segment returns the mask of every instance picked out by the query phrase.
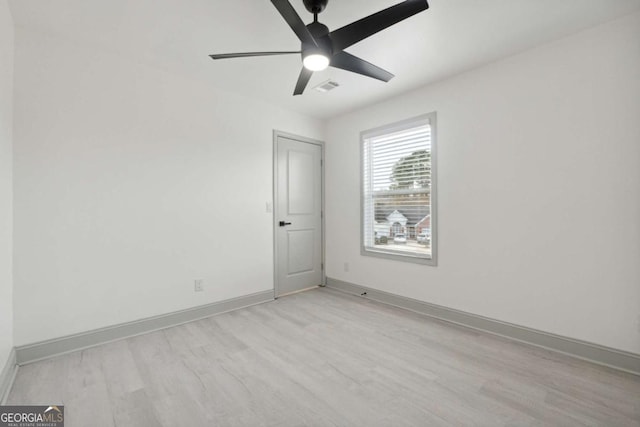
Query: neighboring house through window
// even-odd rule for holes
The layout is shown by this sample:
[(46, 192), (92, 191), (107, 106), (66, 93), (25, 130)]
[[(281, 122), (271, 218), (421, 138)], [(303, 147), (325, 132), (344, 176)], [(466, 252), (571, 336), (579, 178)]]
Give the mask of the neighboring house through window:
[(436, 113), (425, 115), (361, 133), (362, 155), (362, 254), (435, 265), (436, 258), (435, 207), (435, 145)]

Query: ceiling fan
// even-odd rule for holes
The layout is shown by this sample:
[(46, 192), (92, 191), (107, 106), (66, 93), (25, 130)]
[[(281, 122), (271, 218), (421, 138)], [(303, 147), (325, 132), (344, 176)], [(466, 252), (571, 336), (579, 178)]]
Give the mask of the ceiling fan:
[(314, 21), (306, 26), (288, 0), (270, 0), (301, 41), (301, 49), (296, 51), (247, 52), (243, 53), (215, 54), (209, 55), (213, 60), (245, 57), (302, 54), (303, 65), (293, 95), (299, 95), (303, 93), (314, 71), (320, 71), (330, 66), (388, 82), (394, 75), (389, 72), (343, 50), (366, 38), (428, 8), (427, 0), (407, 0), (354, 22), (336, 30), (329, 32), (328, 27), (317, 21), (318, 16), (326, 7), (328, 0), (303, 0), (306, 9), (314, 15)]

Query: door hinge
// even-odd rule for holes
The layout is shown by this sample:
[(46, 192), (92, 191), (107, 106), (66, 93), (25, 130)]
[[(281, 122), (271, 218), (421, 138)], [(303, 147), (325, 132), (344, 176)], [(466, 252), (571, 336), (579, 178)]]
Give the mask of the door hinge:
[(321, 264), (321, 270), (325, 269), (324, 268), (324, 264), (322, 262)]
[(323, 166), (323, 161), (321, 158), (320, 161), (321, 166)]

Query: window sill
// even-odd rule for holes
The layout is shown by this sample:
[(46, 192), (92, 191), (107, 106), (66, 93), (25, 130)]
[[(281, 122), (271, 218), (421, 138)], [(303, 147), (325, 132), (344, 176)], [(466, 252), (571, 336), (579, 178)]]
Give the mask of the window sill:
[(427, 257), (416, 254), (404, 253), (399, 253), (396, 251), (387, 250), (369, 247), (361, 247), (361, 255), (374, 257), (397, 261), (427, 265), (432, 266), (438, 266), (434, 256)]

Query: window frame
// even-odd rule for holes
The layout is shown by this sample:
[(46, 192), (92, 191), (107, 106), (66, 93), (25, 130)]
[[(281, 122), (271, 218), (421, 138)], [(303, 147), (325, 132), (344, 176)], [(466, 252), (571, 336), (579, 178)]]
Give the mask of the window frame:
[[(405, 262), (415, 263), (432, 266), (437, 266), (437, 244), (438, 240), (437, 225), (437, 116), (436, 111), (360, 132), (360, 241), (361, 255)], [(405, 253), (366, 246), (365, 241), (365, 200), (366, 192), (364, 187), (365, 183), (365, 167), (364, 163), (366, 144), (367, 139), (420, 126), (427, 124), (430, 126), (431, 139), (430, 143), (431, 165), (430, 209), (431, 257), (427, 258), (416, 254)]]

